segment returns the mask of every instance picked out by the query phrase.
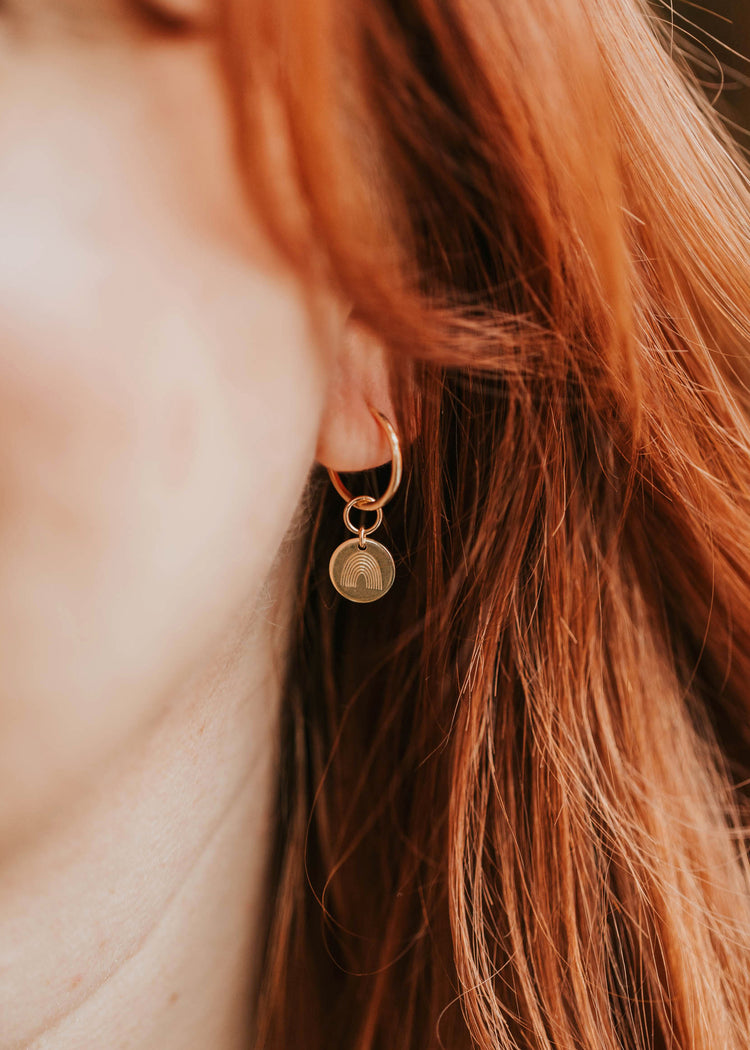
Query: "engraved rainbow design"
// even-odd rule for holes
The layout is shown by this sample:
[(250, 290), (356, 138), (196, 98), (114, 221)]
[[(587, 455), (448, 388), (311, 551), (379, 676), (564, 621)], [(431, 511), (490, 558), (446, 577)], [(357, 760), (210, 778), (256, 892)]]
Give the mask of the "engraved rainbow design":
[(383, 590), (383, 581), (381, 569), (375, 558), (366, 551), (357, 549), (352, 552), (346, 560), (342, 568), (340, 577), (342, 586), (357, 590), (360, 577), (364, 577), (364, 585), (367, 590)]

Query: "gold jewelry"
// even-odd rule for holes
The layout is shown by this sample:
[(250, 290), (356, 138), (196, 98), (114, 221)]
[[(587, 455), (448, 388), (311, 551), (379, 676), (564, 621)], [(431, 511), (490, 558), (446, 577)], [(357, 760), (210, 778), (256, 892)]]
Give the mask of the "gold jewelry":
[[(329, 475), (336, 490), (346, 502), (343, 517), (346, 527), (358, 537), (344, 541), (334, 550), (329, 563), (329, 575), (336, 590), (347, 599), (359, 603), (369, 603), (383, 596), (391, 587), (395, 577), (395, 564), (389, 551), (380, 542), (366, 538), (379, 527), (383, 519), (383, 506), (392, 498), (399, 486), (402, 474), (402, 458), (399, 437), (386, 415), (369, 405), (372, 414), (385, 431), (391, 447), (391, 473), (389, 483), (384, 493), (378, 498), (370, 496), (352, 496), (335, 470), (328, 468)], [(375, 523), (368, 528), (354, 526), (351, 521), (351, 508), (376, 512)]]

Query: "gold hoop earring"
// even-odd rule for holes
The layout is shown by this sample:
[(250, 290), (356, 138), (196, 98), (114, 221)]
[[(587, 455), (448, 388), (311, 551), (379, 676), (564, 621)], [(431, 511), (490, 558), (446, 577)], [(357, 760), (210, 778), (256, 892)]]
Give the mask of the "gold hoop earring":
[[(391, 422), (379, 410), (369, 406), (372, 413), (387, 435), (391, 449), (391, 473), (388, 486), (380, 497), (352, 496), (335, 470), (328, 468), (329, 475), (336, 490), (346, 502), (343, 514), (344, 524), (357, 537), (343, 542), (334, 550), (329, 563), (329, 574), (334, 587), (344, 598), (357, 603), (369, 603), (382, 597), (391, 587), (395, 578), (395, 563), (387, 548), (377, 541), (367, 538), (382, 524), (384, 507), (398, 489), (402, 474), (402, 458), (399, 438)], [(354, 526), (351, 521), (352, 508), (376, 512), (375, 523), (368, 528)]]

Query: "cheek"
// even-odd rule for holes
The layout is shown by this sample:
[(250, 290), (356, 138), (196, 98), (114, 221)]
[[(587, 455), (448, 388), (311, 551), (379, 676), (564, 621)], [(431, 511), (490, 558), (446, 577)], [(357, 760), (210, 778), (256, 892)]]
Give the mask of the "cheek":
[(66, 780), (77, 781), (155, 715), (238, 610), (251, 605), (264, 580), (312, 462), (323, 380), (303, 304), (292, 286), (217, 258), (202, 276), (163, 258), (134, 268), (110, 262), (110, 279), (93, 287), (88, 263), (70, 246), (64, 295), (59, 294), (58, 267), (0, 299), (0, 668), (0, 799), (13, 800), (15, 808), (0, 817), (19, 819), (18, 799), (34, 804)]
[(6, 59), (0, 120), (0, 552), (0, 845), (94, 781), (98, 771), (161, 712), (230, 623), (259, 593), (312, 463), (323, 394), (322, 364), (310, 334), (304, 299), (291, 281), (270, 269), (256, 230), (241, 205), (220, 96), (209, 61), (194, 51), (57, 49), (45, 43)]

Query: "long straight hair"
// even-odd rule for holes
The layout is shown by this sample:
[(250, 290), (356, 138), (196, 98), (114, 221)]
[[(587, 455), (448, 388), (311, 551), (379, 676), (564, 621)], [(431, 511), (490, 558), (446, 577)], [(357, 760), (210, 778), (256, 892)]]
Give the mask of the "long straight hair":
[(389, 350), (399, 427), (408, 444), (406, 479), (385, 516), (398, 579), (388, 596), (368, 607), (341, 603), (327, 580), (327, 560), (341, 533), (340, 500), (317, 474), (284, 719), (278, 838), (257, 1017), (258, 1048), (557, 1050), (746, 1050), (750, 1043), (750, 888), (746, 827), (750, 726), (750, 187), (745, 161), (698, 88), (678, 47), (644, 2), (628, 0), (224, 0), (223, 58), (236, 119), (238, 154), (250, 198), (279, 249), (308, 287), (333, 286)]

